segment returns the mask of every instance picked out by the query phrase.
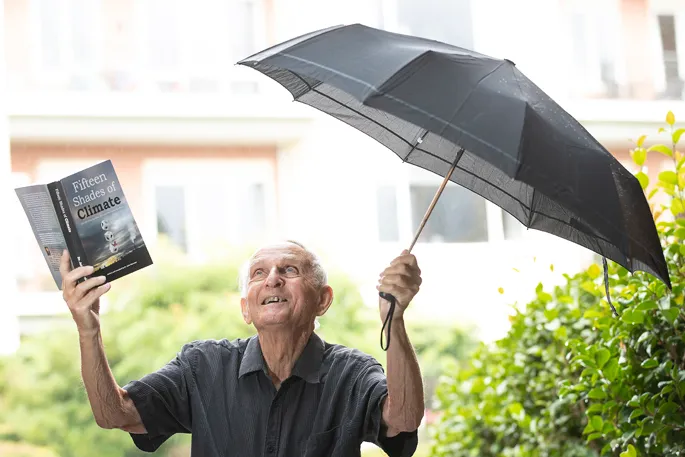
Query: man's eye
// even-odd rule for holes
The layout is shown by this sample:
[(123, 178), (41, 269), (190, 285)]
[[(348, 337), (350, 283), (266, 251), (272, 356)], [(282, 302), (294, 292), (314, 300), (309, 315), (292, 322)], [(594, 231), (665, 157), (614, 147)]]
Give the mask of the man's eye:
[(297, 269), (295, 267), (289, 266), (290, 267), (286, 267), (285, 271), (288, 273), (296, 274), (297, 273)]

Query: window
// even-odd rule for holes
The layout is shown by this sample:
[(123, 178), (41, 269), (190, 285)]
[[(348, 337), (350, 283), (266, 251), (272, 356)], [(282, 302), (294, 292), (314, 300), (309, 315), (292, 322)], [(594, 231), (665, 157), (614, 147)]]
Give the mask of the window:
[[(461, 242), (483, 242), (488, 240), (485, 199), (463, 187), (450, 185), (445, 187), (426, 224), (420, 236), (418, 241), (450, 243)], [(412, 230), (417, 230), (439, 186), (417, 185), (410, 185), (410, 195)]]
[(619, 4), (614, 0), (601, 3), (591, 4), (585, 0), (572, 0), (569, 4), (568, 19), (572, 52), (572, 64), (569, 69), (574, 73), (574, 91), (578, 97), (598, 97), (615, 98), (619, 96), (619, 83), (620, 69), (618, 65), (619, 55), (621, 51), (620, 32), (621, 28), (620, 21), (621, 16)]
[(243, 238), (247, 240), (260, 240), (265, 236), (267, 227), (266, 222), (266, 198), (265, 187), (263, 183), (251, 183), (245, 189), (245, 194), (241, 197), (242, 207), (240, 213), (242, 221)]
[[(526, 227), (509, 213), (480, 196), (461, 186), (449, 183), (443, 191), (419, 237), (418, 243), (471, 243), (497, 241), (517, 241), (526, 238)], [(393, 243), (413, 238), (439, 187), (433, 180), (429, 181), (422, 179), (415, 181), (410, 180), (406, 187), (384, 183), (377, 186), (376, 193), (377, 229), (378, 240), (383, 243)]]
[[(262, 17), (259, 0), (198, 0), (191, 2), (180, 0), (146, 0), (140, 21), (144, 43), (144, 59), (151, 82), (161, 91), (217, 92), (225, 89), (235, 92), (256, 92), (257, 84), (251, 79), (246, 79), (236, 76), (247, 73), (236, 69), (234, 62), (255, 52), (264, 44), (260, 41), (261, 30), (258, 26)], [(253, 78), (253, 73), (246, 72)]]
[(681, 99), (683, 90), (683, 82), (680, 76), (679, 68), (676, 32), (676, 25), (674, 15), (660, 15), (657, 17), (659, 32), (665, 80), (665, 88), (664, 97), (672, 99)]
[(188, 159), (147, 159), (142, 166), (143, 194), (146, 218), (141, 217), (141, 221), (149, 220), (150, 240), (151, 245), (157, 234), (165, 234), (190, 257), (199, 260), (216, 254), (221, 250), (230, 246), (264, 242), (277, 224), (277, 207), (273, 169), (274, 163), (269, 159), (214, 159), (206, 158)]
[(182, 186), (157, 186), (155, 190), (155, 201), (156, 213), (157, 233), (168, 237), (172, 243), (184, 252), (187, 250), (186, 227), (185, 192)]
[(376, 196), (377, 202), (377, 220), (379, 241), (384, 242), (395, 242), (399, 241), (398, 211), (397, 200), (397, 194), (395, 186), (389, 186), (380, 186), (377, 190)]
[(39, 78), (50, 85), (77, 90), (89, 89), (99, 83), (98, 69), (100, 50), (102, 40), (100, 23), (101, 5), (99, 0), (33, 0), (32, 6), (34, 11), (34, 27), (38, 37), (38, 57), (36, 70)]

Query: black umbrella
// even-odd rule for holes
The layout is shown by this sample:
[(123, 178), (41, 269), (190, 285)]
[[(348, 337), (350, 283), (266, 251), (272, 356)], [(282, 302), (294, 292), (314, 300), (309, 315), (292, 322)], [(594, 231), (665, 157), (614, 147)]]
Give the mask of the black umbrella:
[[(296, 100), (329, 114), (367, 134), (397, 154), (402, 160), (440, 175), (444, 180), (414, 238), (412, 248), (446, 183), (450, 180), (478, 194), (502, 208), (527, 227), (550, 233), (583, 246), (603, 256), (607, 284), (606, 257), (632, 272), (639, 270), (652, 274), (671, 288), (667, 266), (650, 209), (638, 180), (626, 169), (577, 121), (517, 69), (513, 62), (494, 58), (458, 47), (426, 39), (392, 33), (356, 24), (319, 30), (277, 45), (238, 62), (261, 72), (284, 86)], [(388, 323), (394, 306), (394, 298), (389, 296), (391, 304)]]

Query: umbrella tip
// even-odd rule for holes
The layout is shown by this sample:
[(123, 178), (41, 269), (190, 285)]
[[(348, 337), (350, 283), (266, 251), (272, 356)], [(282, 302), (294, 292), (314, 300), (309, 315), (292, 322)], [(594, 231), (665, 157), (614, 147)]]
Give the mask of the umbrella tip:
[(504, 59), (507, 63), (508, 62), (514, 66), (516, 66), (515, 62), (514, 62), (511, 60), (506, 58)]

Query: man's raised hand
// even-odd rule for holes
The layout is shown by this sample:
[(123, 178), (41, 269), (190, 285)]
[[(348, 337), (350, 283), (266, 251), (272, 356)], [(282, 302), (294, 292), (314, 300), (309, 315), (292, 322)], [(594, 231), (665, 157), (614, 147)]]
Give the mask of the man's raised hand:
[(100, 305), (99, 298), (110, 289), (110, 283), (105, 284), (106, 276), (98, 276), (90, 278), (77, 285), (78, 280), (93, 273), (93, 266), (87, 266), (71, 269), (69, 253), (65, 250), (61, 258), (60, 271), (62, 278), (62, 284), (63, 298), (67, 304), (74, 320), (80, 333), (90, 333), (99, 331), (99, 317)]

